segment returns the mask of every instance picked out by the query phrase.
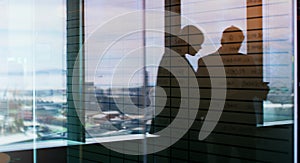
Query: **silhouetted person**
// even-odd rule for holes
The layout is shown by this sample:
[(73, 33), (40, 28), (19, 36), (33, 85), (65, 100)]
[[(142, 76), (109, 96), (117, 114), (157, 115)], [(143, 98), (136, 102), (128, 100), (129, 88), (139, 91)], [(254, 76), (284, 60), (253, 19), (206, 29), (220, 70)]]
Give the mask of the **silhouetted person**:
[[(154, 133), (159, 131), (168, 126), (176, 116), (180, 105), (181, 98), (179, 85), (177, 80), (175, 76), (165, 68), (160, 66), (158, 70), (157, 76), (157, 80), (156, 85), (164, 89), (165, 93), (166, 93), (167, 99), (166, 105), (163, 109), (158, 116), (154, 117), (150, 133)], [(204, 39), (203, 33), (196, 27), (190, 25), (183, 28), (180, 33), (181, 38), (177, 36), (170, 35), (171, 44), (166, 46), (174, 52), (178, 54), (185, 60), (184, 67), (177, 67), (176, 63), (172, 63), (171, 55), (172, 51), (166, 50), (160, 62), (170, 62), (169, 65), (170, 69), (177, 68), (183, 69), (193, 69), (192, 65), (188, 61), (185, 56), (186, 54), (194, 56), (200, 49)], [(182, 39), (180, 39), (186, 37), (184, 38), (189, 41), (189, 43)]]
[[(163, 62), (168, 62), (171, 70), (176, 69), (182, 71), (182, 76), (191, 77), (195, 77), (195, 72), (192, 66), (186, 58), (185, 56), (186, 54), (194, 56), (201, 48), (201, 46), (204, 41), (204, 37), (202, 32), (197, 27), (189, 25), (184, 27), (179, 34), (180, 37), (172, 35), (168, 35), (165, 47), (166, 47), (166, 50), (162, 57), (160, 66)], [(156, 85), (162, 88), (166, 94), (167, 99), (162, 111), (158, 113), (158, 115), (153, 118), (152, 123), (150, 129), (150, 133), (154, 134), (168, 127), (168, 126), (175, 118), (177, 114), (180, 107), (181, 101), (181, 95), (180, 86), (177, 79), (171, 72), (164, 68), (165, 67), (159, 66), (157, 77), (157, 81)], [(167, 149), (163, 151), (158, 153), (157, 155), (166, 155), (170, 158), (168, 160), (171, 162), (176, 160), (177, 162), (181, 159), (186, 161), (189, 160), (189, 156), (195, 156), (191, 152), (192, 150), (190, 144), (194, 141), (198, 141), (198, 134), (201, 126), (196, 130), (194, 138), (190, 137), (191, 133), (188, 131), (184, 137)], [(172, 50), (183, 58), (185, 62), (180, 64), (176, 63), (171, 63), (173, 62), (172, 57), (174, 57), (168, 49)], [(183, 74), (189, 70), (188, 69), (194, 74)], [(196, 152), (199, 147), (192, 146), (195, 148), (194, 152)], [(174, 152), (173, 149), (176, 149), (180, 154)], [(155, 105), (161, 105), (163, 104), (157, 103)], [(157, 162), (162, 160), (156, 159)], [(184, 126), (176, 126), (179, 128)]]
[[(255, 154), (256, 150), (255, 133), (259, 115), (261, 112), (263, 99), (265, 101), (268, 91), (268, 86), (263, 81), (260, 73), (262, 67), (257, 65), (252, 56), (243, 54), (239, 52), (241, 46), (244, 39), (244, 34), (239, 28), (232, 26), (224, 30), (221, 41), (221, 47), (214, 53), (199, 59), (198, 64), (197, 76), (200, 89), (200, 105), (199, 109), (203, 116), (210, 106), (211, 96), (211, 78), (226, 78), (227, 90), (224, 109), (216, 127), (210, 135), (205, 141), (208, 145), (208, 152), (212, 154), (208, 159), (212, 162), (230, 162), (240, 160), (246, 161), (246, 160), (254, 162), (256, 158)], [(208, 70), (220, 65), (206, 64), (205, 60), (215, 59), (213, 58), (218, 56), (219, 54), (223, 63), (226, 76), (210, 76)], [(226, 89), (224, 87), (217, 89)]]

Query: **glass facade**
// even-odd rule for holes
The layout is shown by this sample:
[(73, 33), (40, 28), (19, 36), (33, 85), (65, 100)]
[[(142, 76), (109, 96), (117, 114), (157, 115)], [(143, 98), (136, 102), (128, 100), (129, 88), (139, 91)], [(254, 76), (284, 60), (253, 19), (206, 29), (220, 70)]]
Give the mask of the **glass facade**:
[[(0, 26), (2, 56), (0, 74), (1, 83), (0, 90), (0, 148), (1, 156), (16, 162), (47, 162), (46, 158), (53, 155), (57, 162), (226, 162), (296, 162), (297, 154), (297, 81), (296, 20), (295, 1), (283, 0), (209, 0), (192, 0), (188, 1), (174, 0), (122, 0), (108, 1), (58, 0), (46, 2), (27, 0), (21, 2), (2, 0), (0, 4), (0, 9), (6, 13), (1, 16), (3, 22)], [(27, 151), (31, 157), (17, 153)]]
[[(5, 146), (11, 144), (24, 142), (28, 142), (60, 138), (66, 133), (66, 57), (65, 48), (66, 40), (65, 1), (59, 0), (44, 2), (40, 2), (29, 0), (20, 2), (12, 0), (13, 1), (1, 1), (0, 5), (1, 9), (4, 13), (1, 17), (3, 21), (0, 26), (1, 28), (1, 73), (0, 77), (1, 83), (0, 89), (1, 93), (0, 129), (1, 145)], [(53, 16), (47, 17), (50, 12), (53, 12)]]

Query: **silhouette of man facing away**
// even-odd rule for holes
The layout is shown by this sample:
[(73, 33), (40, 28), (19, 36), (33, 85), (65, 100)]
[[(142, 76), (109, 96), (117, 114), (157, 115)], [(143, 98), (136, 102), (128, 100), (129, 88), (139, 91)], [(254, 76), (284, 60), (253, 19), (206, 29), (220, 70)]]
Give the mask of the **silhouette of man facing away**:
[[(243, 54), (239, 52), (241, 46), (244, 39), (244, 35), (241, 29), (234, 26), (230, 26), (223, 31), (221, 42), (221, 47), (216, 52), (199, 59), (198, 62), (198, 68), (196, 74), (200, 90), (200, 103), (199, 112), (205, 113), (209, 107), (211, 98), (211, 88), (210, 78), (226, 78), (226, 88), (216, 88), (219, 89), (227, 89), (226, 98), (222, 114), (215, 129), (205, 141), (208, 147), (208, 151), (211, 155), (208, 159), (211, 161), (216, 160), (216, 162), (229, 162), (241, 160), (246, 161), (255, 161), (256, 144), (255, 139), (255, 135), (257, 120), (257, 114), (262, 107), (262, 103), (266, 98), (269, 89), (266, 83), (262, 82), (262, 78), (260, 73), (261, 67), (256, 64), (252, 56)], [(226, 76), (210, 76), (208, 70), (220, 65), (205, 64), (205, 59), (212, 59), (215, 57), (220, 57), (223, 62)]]

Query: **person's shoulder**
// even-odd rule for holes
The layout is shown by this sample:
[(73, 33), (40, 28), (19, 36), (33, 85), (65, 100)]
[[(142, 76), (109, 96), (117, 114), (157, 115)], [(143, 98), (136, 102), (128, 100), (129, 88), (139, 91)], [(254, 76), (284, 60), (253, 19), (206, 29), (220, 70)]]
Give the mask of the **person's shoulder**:
[(212, 56), (214, 56), (218, 55), (218, 52), (214, 52), (214, 53), (209, 54), (199, 58), (198, 61), (198, 65), (205, 65), (204, 60), (206, 60)]
[(207, 60), (209, 60), (214, 53), (210, 54), (209, 54), (202, 57), (198, 59), (198, 67), (196, 72), (196, 76), (203, 76), (201, 77), (205, 76), (208, 76), (207, 64)]

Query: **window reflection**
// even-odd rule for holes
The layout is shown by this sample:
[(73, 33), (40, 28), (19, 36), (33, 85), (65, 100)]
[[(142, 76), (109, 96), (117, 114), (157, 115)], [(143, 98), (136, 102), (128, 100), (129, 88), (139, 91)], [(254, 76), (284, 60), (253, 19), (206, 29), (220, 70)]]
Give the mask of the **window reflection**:
[[(65, 23), (65, 1), (61, 0), (37, 2), (38, 1), (26, 0), (21, 2), (13, 0), (11, 1), (1, 1), (0, 8), (4, 13), (1, 17), (3, 21), (0, 26), (1, 30), (0, 48), (5, 50), (1, 51), (0, 78), (1, 82), (0, 91), (0, 133), (1, 145), (8, 145), (12, 143), (29, 142), (35, 140), (66, 139), (66, 93), (65, 34), (66, 30)], [(53, 14), (49, 18), (49, 12)]]
[[(170, 15), (163, 13), (156, 19), (148, 19), (139, 14), (133, 15), (134, 21), (123, 20), (98, 38), (96, 31), (122, 14), (144, 10), (142, 2), (137, 0), (115, 1), (84, 1), (84, 7), (70, 1), (69, 12), (64, 11), (66, 7), (64, 0), (52, 0), (46, 3), (29, 0), (21, 1), (12, 0), (8, 1), (0, 1), (0, 8), (5, 14), (0, 15), (2, 21), (0, 35), (0, 47), (3, 59), (0, 63), (0, 133), (1, 145), (22, 142), (53, 140), (62, 139), (91, 142), (92, 138), (99, 140), (120, 141), (120, 136), (127, 137), (128, 143), (133, 139), (142, 139), (145, 143), (153, 138), (164, 137), (159, 133), (177, 118), (187, 126), (171, 126), (176, 133), (171, 133), (167, 139), (173, 141), (183, 128), (189, 128), (171, 147), (149, 156), (159, 160), (164, 157), (163, 161), (172, 159), (196, 161), (208, 159), (224, 161), (225, 156), (228, 162), (238, 158), (253, 161), (266, 161), (264, 157), (269, 153), (276, 156), (273, 160), (292, 157), (288, 149), (292, 144), (292, 126), (273, 126), (293, 123), (294, 97), (294, 77), (292, 13), (292, 2), (285, 0), (248, 0), (242, 1), (232, 0), (220, 1), (214, 0), (208, 1), (198, 0), (182, 1), (178, 0), (166, 1), (154, 0), (146, 1), (146, 9), (170, 10), (180, 15)], [(226, 79), (226, 88), (217, 87), (227, 91), (223, 110), (217, 114), (218, 110), (209, 110), (212, 91), (211, 77)], [(210, 67), (201, 61), (219, 54), (227, 76), (209, 76), (201, 68)], [(191, 74), (195, 75), (199, 86), (187, 85), (181, 91), (180, 78), (186, 84)], [(178, 116), (181, 104), (185, 102), (187, 110), (194, 107), (197, 112), (188, 112), (190, 117), (185, 114)], [(135, 26), (140, 30), (122, 35), (122, 28)], [(235, 32), (242, 32), (243, 36), (225, 32), (227, 27), (234, 27)], [(155, 25), (161, 31), (142, 31)], [(100, 59), (98, 49), (101, 44), (108, 46), (100, 47), (104, 52)], [(179, 79), (170, 72), (172, 70), (180, 71)], [(201, 98), (190, 92), (199, 89), (201, 93)], [(77, 54), (80, 67), (76, 69), (74, 62)], [(206, 124), (215, 123), (217, 127), (205, 128)], [(184, 101), (180, 99), (185, 92), (189, 92)], [(209, 112), (220, 117), (208, 117)], [(180, 55), (172, 56), (172, 50)], [(169, 64), (166, 69), (162, 68), (164, 64)], [(80, 41), (86, 41), (83, 48)], [(80, 106), (73, 105), (79, 101)], [(196, 101), (201, 101), (199, 107)], [(67, 21), (65, 13), (69, 16)]]
[[(289, 41), (281, 40), (285, 37), (277, 34), (275, 31), (286, 32), (290, 31), (292, 26), (283, 26), (284, 22), (270, 21), (276, 17), (282, 17), (286, 21), (291, 22), (291, 13), (279, 15), (275, 12), (278, 7), (284, 3), (287, 8), (290, 4), (279, 1), (273, 2), (263, 2), (263, 6), (258, 5), (262, 2), (256, 1), (224, 1), (220, 2), (214, 1), (206, 2), (194, 1), (181, 3), (182, 17), (187, 17), (193, 20), (204, 30), (205, 40), (200, 50), (195, 56), (187, 55), (186, 58), (196, 72), (198, 65), (198, 59), (216, 51), (221, 44), (220, 42), (223, 30), (227, 27), (234, 25), (240, 27), (246, 33), (245, 38), (239, 49), (240, 53), (248, 54), (253, 60), (253, 64), (257, 67), (255, 76), (260, 83), (264, 83), (265, 85), (255, 82), (253, 78), (248, 80), (248, 86), (252, 89), (258, 89), (261, 85), (263, 90), (266, 88), (270, 89), (265, 98), (256, 104), (256, 124), (259, 126), (269, 125), (269, 122), (288, 120), (292, 120), (293, 104), (292, 100), (293, 96), (292, 90), (290, 82), (282, 82), (286, 80), (292, 81), (293, 76), (292, 72), (284, 75), (283, 71), (287, 69), (291, 69), (290, 65), (292, 54), (290, 48), (286, 54), (290, 57), (284, 57), (284, 64), (273, 56), (283, 57), (285, 52), (279, 49), (284, 44), (289, 44)], [(160, 46), (164, 44), (164, 35), (153, 32), (147, 32), (147, 35), (143, 39), (142, 33), (128, 35), (111, 45), (101, 61), (95, 61), (95, 57), (96, 53), (91, 50), (86, 50), (86, 84), (88, 89), (93, 88), (90, 96), (96, 96), (98, 102), (92, 102), (85, 107), (88, 109), (86, 126), (91, 126), (93, 130), (102, 124), (106, 118), (118, 127), (112, 129), (117, 131), (125, 129), (128, 124), (128, 120), (138, 124), (142, 126), (141, 118), (131, 115), (127, 115), (120, 110), (120, 105), (128, 105), (132, 102), (137, 106), (142, 107), (149, 104), (142, 101), (149, 91), (156, 85), (158, 69), (147, 67), (147, 76), (141, 71), (137, 71), (128, 84), (127, 77), (134, 68), (134, 64), (141, 67), (144, 59), (150, 62), (154, 60), (158, 66), (164, 51), (156, 53), (152, 56), (154, 52), (147, 52), (146, 58), (140, 53), (133, 53), (129, 51), (141, 46), (144, 39), (145, 39), (148, 46)], [(86, 30), (87, 35), (94, 35), (93, 31), (97, 30), (97, 24), (101, 24), (108, 21), (110, 17), (116, 16), (123, 13), (132, 12), (137, 10), (141, 10), (141, 3), (134, 1), (130, 1), (125, 5), (118, 5), (113, 2), (90, 2), (86, 3)], [(146, 9), (163, 9), (165, 4), (154, 1), (147, 3)], [(112, 118), (106, 114), (97, 114), (96, 108), (100, 109), (105, 112), (118, 112), (118, 116)], [(106, 9), (110, 7), (109, 11), (101, 12), (97, 11), (96, 6)], [(164, 20), (146, 20), (153, 23), (159, 23), (164, 24)], [(179, 26), (183, 27), (189, 23), (182, 18), (180, 19), (183, 20)], [(147, 78), (147, 89), (143, 90), (143, 80)], [(93, 76), (93, 66), (97, 64), (96, 76)], [(173, 24), (181, 22), (172, 18)], [(130, 95), (130, 99), (124, 99), (126, 95)], [(122, 71), (116, 71), (116, 67), (122, 69)], [(93, 120), (102, 118), (101, 122)], [(170, 42), (175, 50), (177, 45), (174, 45)], [(118, 80), (112, 85), (112, 80)], [(262, 15), (266, 19), (259, 19)], [(115, 100), (116, 97), (124, 101)], [(281, 122), (284, 123), (290, 123), (291, 121)], [(141, 17), (136, 19), (142, 21)], [(107, 36), (107, 41), (111, 38)], [(285, 104), (279, 101), (285, 101)], [(143, 133), (142, 130), (137, 133)], [(232, 60), (240, 60), (236, 58)]]

